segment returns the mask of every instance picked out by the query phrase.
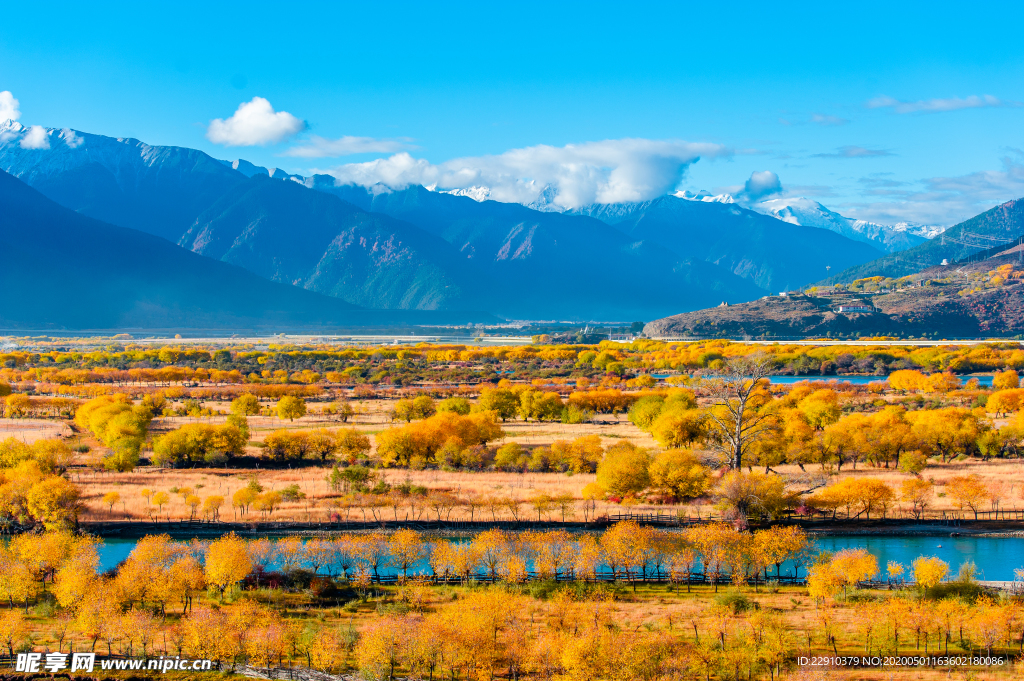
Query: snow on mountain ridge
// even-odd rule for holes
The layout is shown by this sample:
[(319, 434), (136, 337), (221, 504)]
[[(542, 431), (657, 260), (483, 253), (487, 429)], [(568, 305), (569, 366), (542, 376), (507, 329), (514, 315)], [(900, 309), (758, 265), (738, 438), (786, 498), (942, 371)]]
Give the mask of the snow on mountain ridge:
[(712, 195), (705, 190), (694, 193), (687, 190), (674, 192), (673, 196), (687, 200), (696, 201), (718, 203), (736, 203), (735, 197), (727, 193), (716, 195)]
[(896, 225), (885, 225), (863, 220), (849, 218), (829, 209), (817, 201), (803, 197), (788, 197), (765, 200), (752, 205), (751, 209), (790, 223), (827, 229), (872, 245), (886, 252), (903, 251), (920, 243), (943, 231), (941, 227), (900, 223)]
[(490, 188), (482, 186), (474, 186), (465, 188), (444, 190), (433, 189), (439, 193), (457, 196), (463, 196), (468, 197), (478, 202), (482, 202), (490, 199)]

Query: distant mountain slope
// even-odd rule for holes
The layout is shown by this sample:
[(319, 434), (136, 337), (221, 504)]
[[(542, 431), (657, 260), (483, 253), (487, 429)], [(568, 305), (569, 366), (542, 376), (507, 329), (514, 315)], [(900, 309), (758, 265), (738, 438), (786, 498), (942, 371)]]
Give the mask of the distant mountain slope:
[(820, 279), (827, 266), (835, 270), (875, 259), (880, 251), (824, 229), (790, 224), (728, 203), (688, 200), (670, 195), (649, 201), (632, 204), (595, 205), (576, 211), (602, 220), (625, 232), (630, 238), (663, 244), (677, 253), (709, 261), (751, 280), (759, 287), (772, 291), (790, 290)]
[(494, 320), (487, 314), (450, 314), (360, 310), (346, 302), (266, 280), (243, 269), (197, 255), (150, 234), (99, 222), (59, 206), (7, 173), (0, 172), (0, 238), (7, 256), (0, 272), (0, 287), (5, 292), (0, 304), (0, 328), (96, 330), (130, 328), (324, 330), (368, 325), (461, 323)]
[(854, 240), (866, 243), (884, 252), (890, 253), (904, 251), (925, 241), (939, 231), (939, 228), (901, 223), (894, 225), (884, 225), (845, 217), (810, 199), (789, 197), (762, 201), (752, 205), (750, 209), (792, 224), (828, 229)]
[(230, 189), (245, 181), (246, 176), (198, 150), (169, 146), (151, 146), (130, 138), (114, 138), (65, 129), (47, 129), (48, 149), (24, 149), (19, 145), (26, 129), (15, 121), (0, 124), (0, 169), (12, 174), (66, 208), (106, 222), (143, 231), (175, 242), (200, 213)]
[(875, 276), (896, 278), (909, 275), (927, 268), (940, 265), (944, 259), (950, 262), (961, 260), (971, 255), (1009, 242), (1024, 234), (1024, 199), (1017, 199), (998, 206), (954, 226), (926, 242), (906, 251), (885, 256), (872, 261), (851, 267), (823, 280), (826, 284), (851, 282), (857, 279)]
[(454, 245), (486, 285), (488, 309), (507, 316), (535, 318), (539, 316), (567, 319), (625, 319), (659, 316), (672, 309), (692, 309), (717, 302), (748, 300), (764, 294), (764, 290), (720, 267), (678, 253), (655, 242), (632, 238), (604, 222), (586, 217), (533, 210), (523, 205), (485, 201), (431, 191), (419, 185), (396, 191), (333, 185), (333, 180), (321, 176), (307, 180), (309, 186), (416, 225)]
[[(772, 296), (748, 303), (689, 312), (650, 322), (644, 332), (653, 337), (786, 339), (791, 338), (880, 336), (950, 338), (1020, 337), (1024, 332), (1024, 263), (1021, 258), (1023, 246), (1017, 246), (991, 258), (930, 268), (909, 276), (909, 282), (895, 290), (865, 292), (828, 290), (784, 297)], [(840, 312), (840, 306), (853, 306), (852, 310)]]
[[(719, 303), (758, 299), (765, 291), (798, 286), (819, 278), (826, 264), (842, 268), (877, 256), (865, 246), (823, 230), (795, 226), (732, 206), (691, 202), (669, 197), (645, 204), (614, 207), (625, 212), (615, 227), (588, 216), (565, 214), (435, 192), (416, 185), (403, 190), (337, 186), (332, 178), (302, 178), (242, 161), (222, 162), (196, 150), (150, 146), (137, 141), (55, 129), (47, 130), (48, 148), (21, 149), (26, 129), (9, 122), (0, 133), (0, 164), (66, 208), (124, 227), (138, 228), (277, 281), (293, 284), (373, 308), (442, 309), (485, 309), (514, 318), (631, 321)], [(673, 202), (709, 209), (680, 219)]]
[(471, 277), (466, 276), (465, 257), (456, 252), (447, 242), (418, 228), (382, 214), (369, 213), (332, 195), (310, 190), (294, 182), (273, 180), (259, 173), (232, 189), (200, 215), (178, 244), (197, 253), (238, 265), (269, 279), (292, 284), (368, 307), (412, 309), (473, 309), (481, 304)]

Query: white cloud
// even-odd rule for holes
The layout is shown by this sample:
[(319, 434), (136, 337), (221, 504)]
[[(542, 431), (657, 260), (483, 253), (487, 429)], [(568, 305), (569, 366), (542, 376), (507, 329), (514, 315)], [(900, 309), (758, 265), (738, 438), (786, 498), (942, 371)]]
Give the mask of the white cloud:
[(339, 157), (343, 156), (366, 153), (393, 153), (413, 147), (405, 142), (393, 140), (383, 140), (367, 137), (346, 136), (333, 140), (317, 136), (311, 136), (309, 140), (284, 152), (283, 156), (307, 158)]
[(889, 151), (877, 149), (870, 149), (858, 146), (845, 146), (839, 148), (834, 152), (813, 154), (814, 157), (823, 158), (860, 158), (890, 156), (896, 155)]
[(847, 124), (851, 121), (840, 117), (814, 113), (811, 118), (811, 122), (824, 126), (838, 126)]
[(84, 143), (84, 139), (76, 135), (74, 131), (66, 128), (61, 131), (61, 136), (65, 143), (69, 148), (74, 149), (80, 146)]
[(0, 122), (8, 120), (19, 120), (21, 113), (19, 107), (19, 102), (10, 91), (0, 91)]
[(888, 96), (877, 97), (867, 102), (868, 108), (890, 108), (899, 114), (920, 113), (933, 113), (946, 112), (972, 108), (1003, 107), (1021, 107), (1021, 102), (1005, 101), (990, 95), (977, 96), (972, 95), (965, 98), (944, 98), (914, 101), (901, 101)]
[(48, 132), (43, 126), (34, 125), (29, 127), (20, 142), (20, 147), (24, 149), (49, 149), (50, 145)]
[(668, 193), (680, 183), (687, 168), (701, 157), (725, 156), (732, 153), (722, 145), (627, 138), (554, 147), (543, 145), (511, 150), (499, 155), (455, 159), (436, 165), (403, 152), (384, 159), (344, 165), (325, 171), (336, 177), (339, 184), (355, 184), (369, 186), (379, 183), (395, 188), (401, 188), (412, 184), (435, 185), (443, 190), (485, 186), (490, 189), (490, 198), (501, 202), (531, 203), (547, 188), (553, 189), (552, 203), (562, 208), (573, 208), (592, 203), (610, 203), (645, 200)]
[(306, 126), (305, 122), (284, 111), (276, 112), (268, 100), (257, 96), (249, 102), (243, 102), (229, 119), (215, 119), (208, 125), (207, 138), (213, 143), (228, 146), (246, 146), (265, 145), (280, 142), (304, 130)]
[(753, 203), (773, 195), (781, 193), (783, 190), (780, 180), (777, 174), (771, 171), (754, 171), (746, 182), (742, 190), (736, 197), (744, 202)]
[(979, 171), (960, 176), (927, 178), (914, 182), (893, 181), (871, 176), (860, 179), (865, 188), (862, 194), (867, 200), (838, 206), (843, 214), (882, 223), (907, 222), (935, 225), (952, 225), (1012, 199), (1024, 196), (1024, 153), (1017, 152), (1015, 157), (1008, 156), (1002, 159), (1002, 169)]

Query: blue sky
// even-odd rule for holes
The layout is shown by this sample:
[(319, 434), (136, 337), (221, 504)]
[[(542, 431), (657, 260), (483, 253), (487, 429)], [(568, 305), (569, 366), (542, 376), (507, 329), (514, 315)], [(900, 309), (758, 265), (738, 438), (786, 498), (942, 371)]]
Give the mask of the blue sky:
[[(737, 192), (754, 170), (776, 172), (785, 194), (807, 196), (849, 216), (885, 222), (904, 220), (947, 225), (1024, 193), (1024, 50), (1013, 32), (1024, 12), (1020, 4), (860, 3), (835, 10), (834, 3), (663, 3), (339, 3), (288, 5), (279, 3), (57, 4), (0, 25), (0, 89), (17, 98), (20, 122), (198, 148), (222, 159), (242, 158), (295, 172), (330, 170), (347, 179), (437, 182), (444, 186), (483, 184), (507, 186), (504, 196), (518, 201), (554, 178), (570, 200), (641, 198), (671, 188)], [(231, 119), (241, 105), (258, 99), (245, 118)]]

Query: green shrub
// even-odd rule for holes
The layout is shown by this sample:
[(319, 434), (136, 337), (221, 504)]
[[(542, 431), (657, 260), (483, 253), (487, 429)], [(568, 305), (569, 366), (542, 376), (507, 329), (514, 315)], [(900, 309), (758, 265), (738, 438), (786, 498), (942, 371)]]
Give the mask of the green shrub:
[(736, 614), (742, 613), (752, 609), (757, 609), (758, 605), (739, 592), (730, 591), (722, 593), (715, 597), (714, 601), (716, 605), (728, 607)]

